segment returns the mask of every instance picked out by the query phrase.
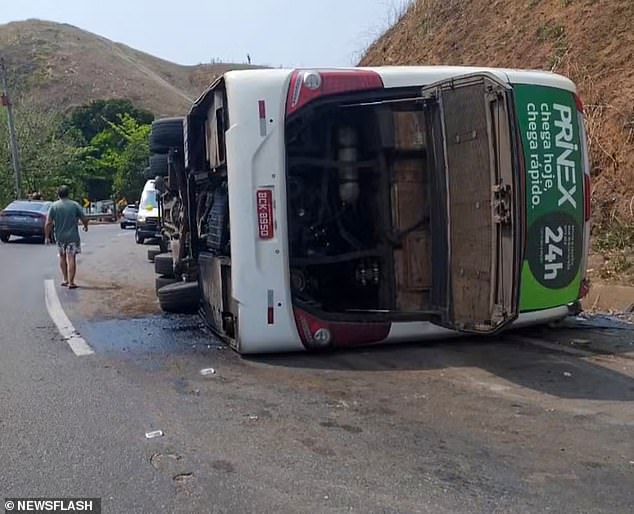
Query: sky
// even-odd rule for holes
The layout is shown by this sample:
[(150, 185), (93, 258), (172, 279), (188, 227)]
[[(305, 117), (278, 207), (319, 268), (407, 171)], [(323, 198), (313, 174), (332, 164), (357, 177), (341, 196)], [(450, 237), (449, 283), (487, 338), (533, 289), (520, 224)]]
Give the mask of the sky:
[(213, 60), (225, 62), (245, 62), (249, 53), (253, 64), (295, 67), (356, 65), (365, 49), (392, 23), (409, 2), (405, 0), (45, 0), (4, 0), (0, 9), (0, 24), (32, 18), (68, 23), (159, 57), (181, 64), (207, 63)]

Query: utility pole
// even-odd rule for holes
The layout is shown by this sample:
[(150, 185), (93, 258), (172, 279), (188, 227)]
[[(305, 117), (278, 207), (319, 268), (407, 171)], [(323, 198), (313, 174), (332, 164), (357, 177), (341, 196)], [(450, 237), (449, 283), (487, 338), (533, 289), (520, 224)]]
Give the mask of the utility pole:
[(12, 106), (9, 95), (6, 74), (6, 70), (3, 57), (0, 57), (0, 80), (2, 88), (2, 94), (0, 97), (0, 105), (7, 107), (7, 116), (10, 139), (11, 153), (12, 163), (15, 175), (16, 200), (21, 198), (21, 181), (19, 157), (14, 123)]

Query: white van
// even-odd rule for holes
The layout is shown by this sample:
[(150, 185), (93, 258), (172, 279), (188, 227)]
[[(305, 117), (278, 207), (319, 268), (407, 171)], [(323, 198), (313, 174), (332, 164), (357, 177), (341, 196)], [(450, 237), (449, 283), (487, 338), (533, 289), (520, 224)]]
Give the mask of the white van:
[(344, 347), (383, 342), (414, 341), (467, 333), (491, 334), (513, 325), (542, 323), (566, 316), (586, 292), (585, 267), (589, 238), (589, 169), (582, 105), (573, 82), (559, 75), (538, 71), (432, 66), (304, 70), (254, 70), (226, 72), (197, 100), (184, 122), (184, 146), (170, 150), (170, 168), (164, 202), (176, 270), (199, 283), (204, 314), (214, 329), (240, 353), (270, 352)]
[(159, 203), (158, 194), (155, 185), (155, 180), (147, 180), (142, 192), (137, 214), (136, 221), (135, 242), (142, 245), (146, 239), (160, 237), (159, 222)]

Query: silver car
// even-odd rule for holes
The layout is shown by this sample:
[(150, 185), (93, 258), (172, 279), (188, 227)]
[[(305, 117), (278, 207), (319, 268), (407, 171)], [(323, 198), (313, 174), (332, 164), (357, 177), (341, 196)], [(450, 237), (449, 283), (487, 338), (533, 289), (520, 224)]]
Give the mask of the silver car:
[(120, 223), (121, 229), (125, 229), (128, 227), (136, 227), (137, 216), (138, 210), (138, 206), (135, 204), (129, 204), (122, 210), (122, 217)]

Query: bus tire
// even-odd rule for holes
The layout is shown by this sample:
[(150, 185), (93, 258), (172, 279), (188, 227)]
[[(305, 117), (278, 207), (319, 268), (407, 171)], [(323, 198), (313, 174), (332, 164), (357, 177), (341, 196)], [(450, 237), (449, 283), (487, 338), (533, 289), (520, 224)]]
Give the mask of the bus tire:
[(175, 313), (194, 313), (198, 310), (200, 298), (198, 282), (176, 282), (176, 283), (165, 285), (158, 290), (158, 298), (161, 309), (166, 312)]
[(156, 176), (154, 173), (154, 171), (149, 166), (145, 168), (144, 173), (144, 178), (147, 180), (154, 180)]
[(168, 173), (168, 156), (165, 154), (151, 154), (149, 160), (149, 171), (147, 176), (148, 180), (152, 180), (157, 176), (166, 176)]
[(173, 284), (179, 282), (179, 280), (173, 277), (170, 277), (160, 276), (155, 278), (155, 288), (157, 296), (158, 296), (158, 291), (165, 286)]
[(147, 257), (150, 262), (154, 262), (156, 256), (160, 254), (160, 249), (156, 248), (149, 248), (147, 251)]
[(170, 148), (183, 148), (183, 117), (171, 117), (155, 120), (152, 124), (149, 140), (150, 151), (157, 154), (164, 154), (168, 153)]
[(170, 277), (174, 276), (174, 272), (173, 261), (172, 255), (168, 253), (162, 253), (154, 256), (154, 265), (155, 273), (166, 277)]

